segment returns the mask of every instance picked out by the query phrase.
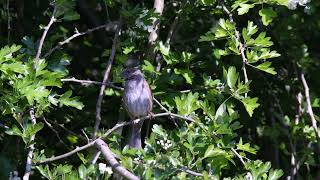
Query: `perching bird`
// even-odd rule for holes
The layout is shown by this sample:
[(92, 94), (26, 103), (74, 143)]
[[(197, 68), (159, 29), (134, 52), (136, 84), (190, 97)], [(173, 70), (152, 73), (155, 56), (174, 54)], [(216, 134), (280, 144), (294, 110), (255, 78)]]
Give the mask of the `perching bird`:
[[(142, 73), (137, 67), (127, 67), (122, 73), (124, 80), (125, 78), (125, 83), (123, 97), (123, 104), (131, 119), (132, 120), (152, 114), (153, 97), (149, 86)], [(133, 124), (129, 141), (129, 146), (135, 148), (140, 149), (142, 148), (141, 137), (141, 129), (144, 121), (140, 121), (139, 123)]]

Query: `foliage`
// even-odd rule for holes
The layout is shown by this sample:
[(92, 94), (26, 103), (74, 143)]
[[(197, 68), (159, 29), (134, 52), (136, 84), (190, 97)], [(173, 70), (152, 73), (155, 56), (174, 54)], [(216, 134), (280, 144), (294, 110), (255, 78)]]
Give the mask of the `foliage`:
[[(273, 180), (287, 177), (316, 179), (319, 161), (317, 141), (319, 128), (310, 120), (305, 89), (300, 80), (300, 75), (305, 73), (310, 89), (310, 94), (316, 121), (319, 121), (319, 81), (317, 76), (319, 65), (319, 11), (320, 3), (316, 1), (252, 0), (203, 0), (165, 1), (163, 14), (155, 13), (152, 0), (143, 2), (115, 0), (90, 1), (80, 0), (59, 0), (51, 2), (40, 1), (12, 4), (12, 1), (1, 2), (1, 27), (13, 27), (4, 29), (0, 37), (0, 105), (1, 109), (0, 132), (1, 147), (0, 158), (0, 179), (11, 178), (14, 171), (18, 171), (20, 176), (24, 173), (27, 153), (33, 145), (34, 178), (59, 179), (110, 179), (116, 176), (101, 156), (96, 164), (91, 163), (94, 153), (89, 149), (55, 162), (37, 164), (44, 159), (64, 153), (87, 143), (87, 138), (91, 136), (96, 115), (96, 102), (101, 86), (84, 83), (65, 82), (67, 78), (74, 77), (87, 80), (102, 81), (107, 61), (112, 52), (112, 40), (115, 27), (91, 31), (62, 44), (67, 38), (107, 22), (121, 21), (122, 29), (116, 47), (116, 55), (108, 81), (115, 86), (122, 86), (121, 72), (127, 57), (137, 56), (154, 95), (168, 111), (177, 114), (173, 116), (155, 118), (149, 132), (147, 125), (142, 129), (145, 136), (144, 149), (131, 149), (125, 146), (128, 136), (127, 127), (122, 134), (114, 133), (107, 138), (103, 138), (119, 161), (126, 169), (144, 179), (236, 179)], [(120, 89), (110, 86), (105, 91), (101, 114), (102, 118), (98, 136), (114, 126), (124, 116)], [(155, 19), (160, 19), (159, 36), (153, 46), (148, 45), (148, 39)], [(34, 67), (35, 58), (44, 30), (48, 30), (38, 65)], [(153, 113), (159, 113), (165, 110), (154, 103)], [(46, 29), (51, 16), (55, 17), (53, 25)], [(35, 110), (36, 123), (32, 122), (31, 110)], [(155, 53), (155, 61), (149, 54)]]

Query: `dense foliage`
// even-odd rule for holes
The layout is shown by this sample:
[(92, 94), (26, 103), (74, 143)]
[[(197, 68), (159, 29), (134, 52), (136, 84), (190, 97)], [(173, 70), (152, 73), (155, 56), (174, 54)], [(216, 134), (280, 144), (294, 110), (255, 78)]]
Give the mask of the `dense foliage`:
[[(142, 179), (281, 179), (319, 179), (320, 135), (318, 125), (320, 82), (317, 76), (319, 65), (320, 1), (286, 0), (176, 0), (164, 1), (163, 10), (158, 7), (163, 1), (89, 0), (71, 0), (39, 1), (8, 0), (1, 1), (0, 42), (0, 103), (1, 110), (0, 129), (0, 179), (16, 179), (23, 176), (28, 180), (31, 166), (30, 179), (99, 179), (120, 178), (121, 173), (109, 167), (110, 161), (102, 155), (96, 159), (98, 150), (92, 146), (96, 138), (103, 140), (121, 166)], [(144, 149), (132, 149), (126, 146), (130, 122), (114, 131), (113, 127), (130, 120), (123, 107), (121, 98), (123, 83), (121, 73), (126, 60), (133, 57), (138, 58), (145, 76), (150, 85), (155, 101), (153, 109), (154, 117), (145, 121), (143, 131)], [(69, 152), (86, 144), (91, 146), (69, 156), (56, 160), (46, 159)], [(101, 123), (97, 132), (95, 127), (101, 117)], [(99, 91), (103, 91), (103, 96), (99, 96)]]

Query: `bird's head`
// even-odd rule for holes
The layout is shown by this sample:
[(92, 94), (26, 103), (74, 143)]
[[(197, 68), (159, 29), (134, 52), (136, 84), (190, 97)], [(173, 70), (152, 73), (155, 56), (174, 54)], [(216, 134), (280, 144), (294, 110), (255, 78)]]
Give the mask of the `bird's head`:
[(126, 80), (128, 80), (138, 76), (143, 76), (141, 72), (137, 67), (132, 67), (134, 68), (128, 68), (124, 69), (122, 73), (122, 77)]

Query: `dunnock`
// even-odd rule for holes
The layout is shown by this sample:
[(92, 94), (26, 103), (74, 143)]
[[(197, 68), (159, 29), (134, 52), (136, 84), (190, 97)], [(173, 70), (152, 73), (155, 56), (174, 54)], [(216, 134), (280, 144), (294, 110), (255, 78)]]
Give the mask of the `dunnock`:
[[(152, 110), (153, 100), (152, 94), (150, 88), (141, 71), (136, 67), (129, 67), (124, 70), (122, 74), (125, 81), (124, 91), (123, 96), (123, 103), (125, 108), (130, 116), (132, 120), (149, 115), (150, 115)], [(132, 125), (131, 136), (129, 140), (129, 146), (135, 148), (140, 149), (142, 148), (141, 141), (141, 129), (144, 121), (140, 121), (140, 122)]]

